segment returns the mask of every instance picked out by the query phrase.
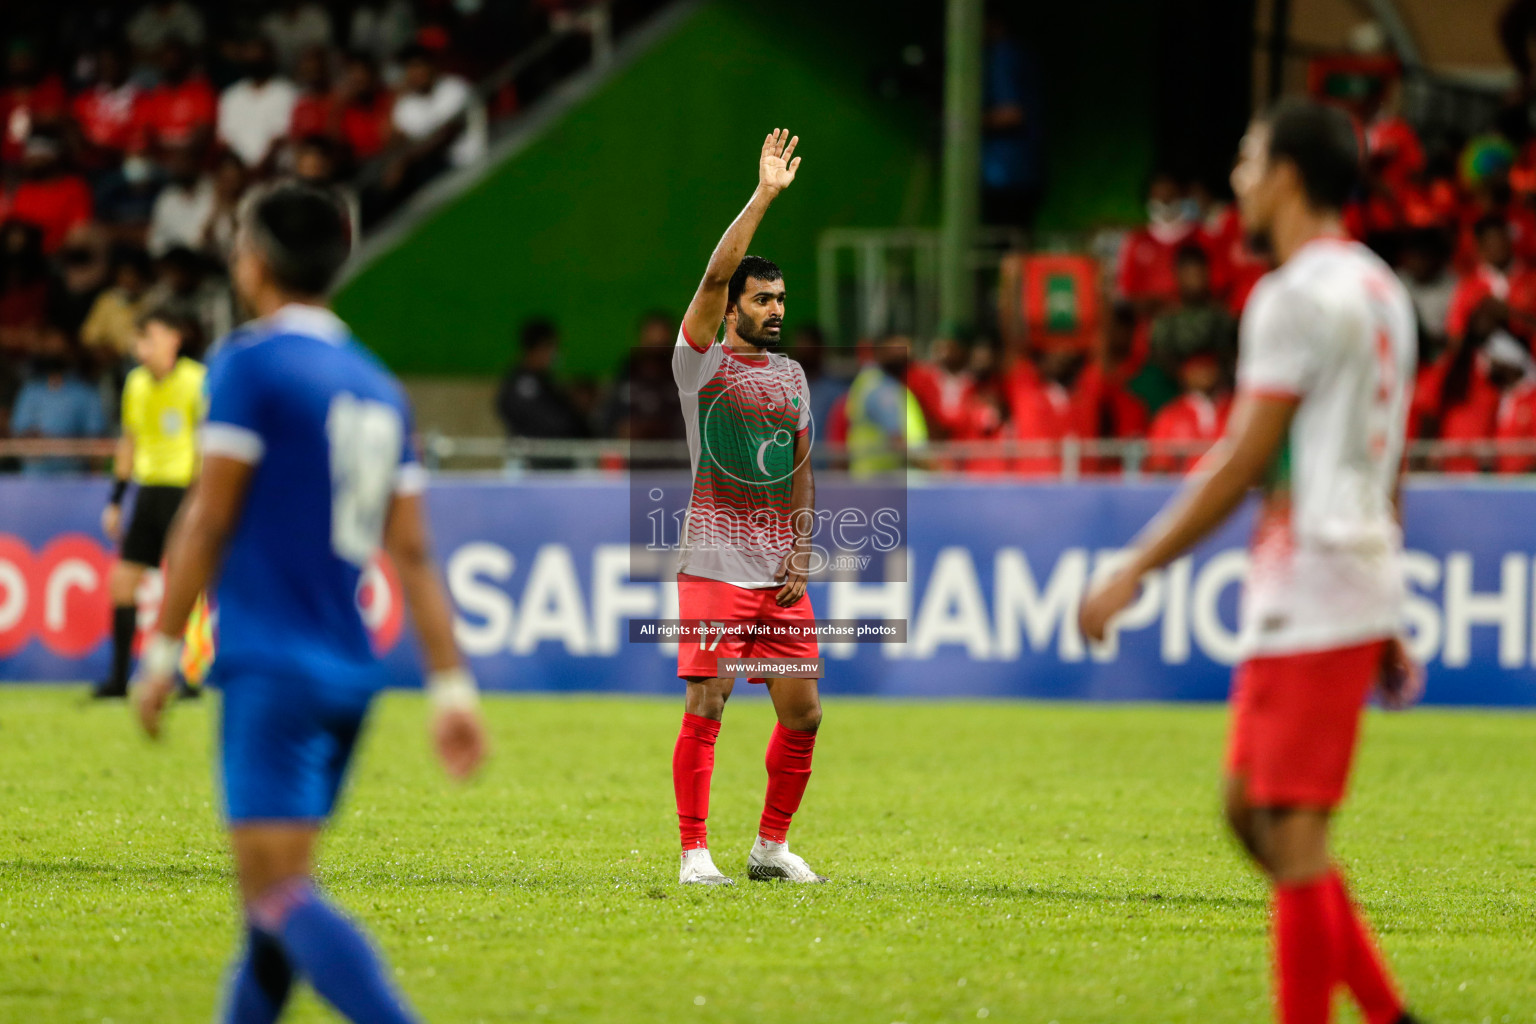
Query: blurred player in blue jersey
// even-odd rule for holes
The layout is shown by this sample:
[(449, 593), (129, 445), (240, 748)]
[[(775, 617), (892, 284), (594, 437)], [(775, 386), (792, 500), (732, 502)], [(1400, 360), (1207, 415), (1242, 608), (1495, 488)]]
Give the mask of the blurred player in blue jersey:
[(246, 941), (230, 980), (222, 1019), (237, 1024), (276, 1021), (295, 980), (303, 979), (350, 1021), (390, 1024), (415, 1020), (361, 930), (324, 899), (311, 881), (318, 834), (334, 805), (370, 704), (385, 680), (356, 602), (360, 577), (381, 544), (393, 560), (428, 662), (433, 742), (449, 774), (461, 778), (475, 771), (486, 749), (476, 689), (452, 641), (450, 610), (432, 562), (421, 497), (425, 474), (412, 452), (410, 413), (400, 386), (357, 342), (322, 300), (349, 252), (347, 215), (329, 194), (305, 186), (279, 185), (248, 200), (241, 214), (233, 268), (236, 290), (260, 318), (231, 336), (209, 366), (203, 470), (170, 541), (161, 620), (145, 647), (131, 697), (146, 732), (156, 737), (196, 595), (213, 584), (220, 634), (212, 681), (223, 693), (220, 735), (223, 794), (247, 926)]

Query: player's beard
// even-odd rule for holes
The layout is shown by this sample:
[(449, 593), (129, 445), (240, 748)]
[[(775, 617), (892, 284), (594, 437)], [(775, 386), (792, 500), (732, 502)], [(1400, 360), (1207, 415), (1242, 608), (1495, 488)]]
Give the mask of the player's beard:
[(738, 310), (736, 330), (738, 337), (756, 347), (768, 350), (775, 350), (780, 346), (782, 338), (782, 321), (777, 321), (773, 324), (781, 329), (777, 332), (770, 331), (767, 317), (762, 321), (754, 321)]

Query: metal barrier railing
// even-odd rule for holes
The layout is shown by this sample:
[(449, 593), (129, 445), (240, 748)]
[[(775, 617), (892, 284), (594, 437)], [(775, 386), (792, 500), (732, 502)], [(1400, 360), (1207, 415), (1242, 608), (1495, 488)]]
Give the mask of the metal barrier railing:
[[(1155, 442), (1144, 439), (1066, 439), (1058, 441), (1009, 439), (932, 443), (909, 452), (909, 467), (921, 471), (1077, 479), (1086, 476), (1112, 474), (1123, 477), (1179, 475), (1212, 447), (1207, 442)], [(426, 435), (422, 439), (423, 458), (434, 470), (501, 469), (512, 471), (626, 470), (632, 468), (688, 468), (690, 451), (684, 441), (564, 440)], [(1406, 456), (1411, 473), (1435, 473), (1448, 461), (1472, 459), (1494, 469), (1502, 459), (1529, 459), (1536, 466), (1536, 439), (1489, 439), (1468, 441), (1410, 440)], [(816, 463), (836, 469), (848, 466), (849, 452), (845, 445), (817, 443)], [(1172, 469), (1159, 469), (1162, 462), (1173, 462)]]
[[(1145, 439), (1068, 439), (1058, 440), (1007, 439), (932, 443), (908, 451), (908, 468), (922, 472), (1016, 476), (1070, 480), (1099, 475), (1126, 477), (1179, 475), (1212, 447), (1206, 442), (1156, 442)], [(450, 436), (429, 432), (419, 437), (424, 463), (435, 472), (553, 472), (687, 469), (690, 464), (689, 447), (685, 441), (580, 440)], [(1408, 466), (1412, 473), (1436, 473), (1448, 462), (1472, 461), (1494, 470), (1502, 460), (1528, 460), (1536, 473), (1536, 439), (1410, 440), (1407, 450)], [(84, 459), (105, 470), (117, 443), (112, 438), (56, 439), (0, 439), (0, 463), (18, 460)], [(817, 442), (815, 453), (816, 465), (842, 470), (849, 464), (848, 446)], [(1160, 470), (1164, 461), (1174, 465)]]

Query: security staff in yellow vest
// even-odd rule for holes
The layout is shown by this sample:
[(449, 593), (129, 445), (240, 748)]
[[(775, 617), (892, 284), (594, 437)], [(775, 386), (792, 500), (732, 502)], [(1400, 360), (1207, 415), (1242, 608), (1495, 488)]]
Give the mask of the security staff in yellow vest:
[(849, 471), (852, 477), (862, 479), (904, 471), (910, 462), (917, 462), (911, 456), (927, 444), (928, 436), (925, 418), (915, 397), (905, 383), (910, 344), (906, 338), (892, 336), (876, 343), (873, 363), (861, 370), (852, 383), (847, 398)]
[[(125, 697), (137, 617), (136, 593), (147, 569), (160, 566), (167, 536), (184, 495), (199, 469), (195, 438), (203, 412), (205, 367), (184, 354), (196, 347), (198, 330), (196, 323), (172, 311), (157, 308), (140, 317), (133, 352), (141, 364), (127, 375), (122, 397), (122, 431), (114, 461), (114, 486), (102, 519), (103, 532), (114, 542), (121, 540), (120, 558), (108, 579), (113, 611), (111, 675), (94, 690), (97, 698)], [(137, 488), (126, 531), (122, 529), (122, 502), (130, 483)]]

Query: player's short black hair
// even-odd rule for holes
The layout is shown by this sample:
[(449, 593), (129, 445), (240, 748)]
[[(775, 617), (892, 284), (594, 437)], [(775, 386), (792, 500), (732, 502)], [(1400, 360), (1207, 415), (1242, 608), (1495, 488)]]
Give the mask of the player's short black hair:
[(1362, 167), (1360, 139), (1349, 115), (1335, 106), (1311, 100), (1293, 98), (1281, 101), (1259, 119), (1269, 127), (1269, 161), (1287, 160), (1295, 166), (1310, 205), (1317, 209), (1340, 210), (1348, 202), (1360, 179)]
[(765, 258), (747, 254), (740, 263), (731, 277), (728, 287), (728, 309), (736, 305), (744, 289), (748, 278), (756, 278), (763, 281), (770, 282), (782, 280), (782, 272), (776, 264)]
[(351, 252), (351, 218), (335, 195), (326, 189), (294, 182), (283, 182), (252, 194), (243, 208), (241, 225), (248, 241), (260, 253), (277, 285), (286, 292), (305, 297), (317, 297), (326, 294)]

